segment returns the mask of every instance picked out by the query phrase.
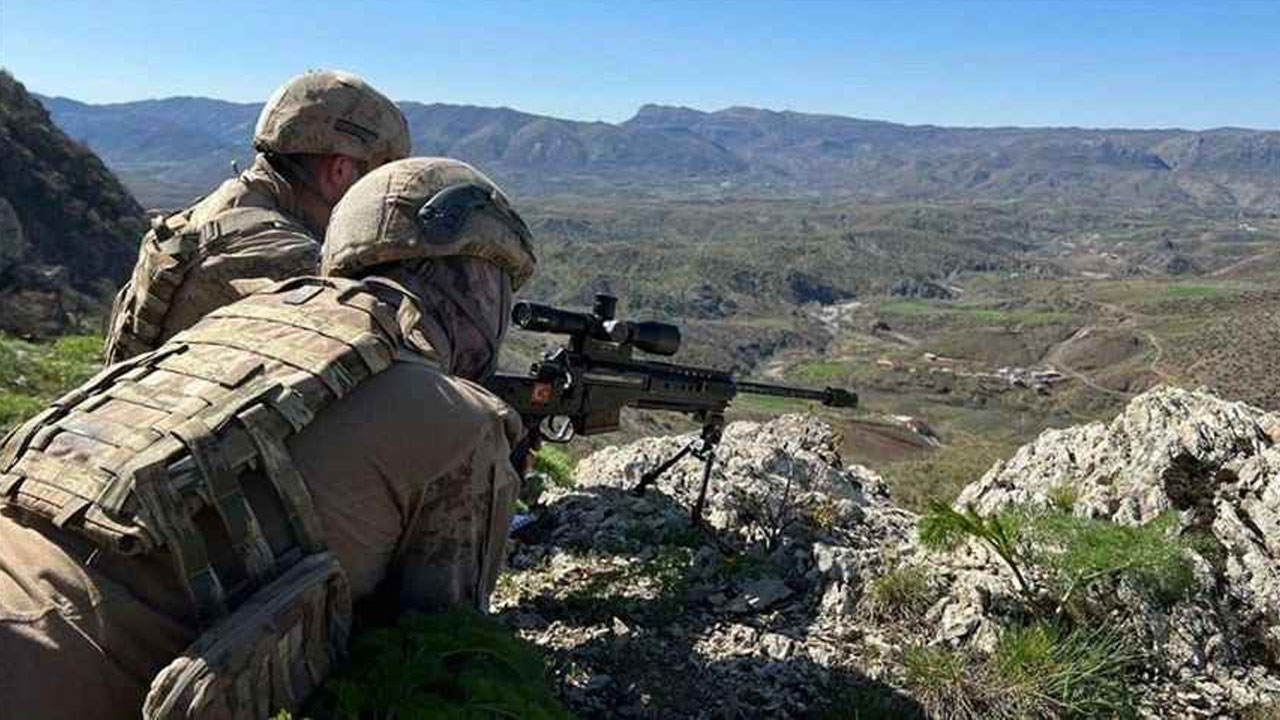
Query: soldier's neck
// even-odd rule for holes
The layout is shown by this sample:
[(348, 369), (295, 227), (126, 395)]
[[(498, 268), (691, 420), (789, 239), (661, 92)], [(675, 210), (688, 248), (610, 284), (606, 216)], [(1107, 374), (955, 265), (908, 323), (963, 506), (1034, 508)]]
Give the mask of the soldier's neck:
[[(453, 349), (450, 335), (441, 319), (437, 315), (438, 309), (431, 300), (434, 295), (419, 276), (406, 268), (389, 268), (380, 274), (387, 279), (392, 280), (414, 296), (408, 308), (401, 305), (401, 311), (398, 318), (409, 345), (428, 355), (440, 363), (446, 372), (450, 372), (453, 364)], [(396, 298), (395, 303), (400, 306), (400, 298)]]
[(299, 218), (318, 240), (323, 241), (333, 207), (317, 193), (306, 187), (295, 189), (296, 205)]

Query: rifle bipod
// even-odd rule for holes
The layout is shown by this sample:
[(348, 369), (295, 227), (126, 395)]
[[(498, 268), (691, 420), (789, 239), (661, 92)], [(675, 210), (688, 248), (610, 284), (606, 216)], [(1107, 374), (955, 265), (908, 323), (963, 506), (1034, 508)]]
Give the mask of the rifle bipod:
[(691, 513), (694, 526), (700, 524), (715, 460), (716, 449), (722, 438), (725, 422), (724, 415), (716, 413), (707, 416), (704, 420), (701, 436), (693, 440), (672, 457), (644, 474), (631, 493), (637, 497), (642, 496), (647, 488), (656, 482), (658, 478), (680, 461), (690, 454), (703, 461), (703, 473), (699, 492)]

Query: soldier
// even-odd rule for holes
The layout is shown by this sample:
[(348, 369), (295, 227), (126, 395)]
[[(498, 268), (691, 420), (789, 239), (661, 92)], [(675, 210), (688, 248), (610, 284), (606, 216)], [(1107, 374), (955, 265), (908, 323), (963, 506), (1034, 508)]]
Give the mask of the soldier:
[(323, 277), (292, 279), (218, 310), (150, 353), (111, 366), (14, 431), (0, 446), (0, 716), (20, 718), (138, 717), (157, 718), (260, 718), (297, 704), (322, 681), (345, 643), (353, 599), (390, 596), (401, 609), (431, 610), (458, 604), (484, 608), (497, 579), (519, 481), (508, 455), (522, 433), (518, 416), (474, 381), (493, 371), (510, 314), (512, 292), (530, 276), (535, 263), (527, 227), (490, 180), (463, 162), (415, 157), (386, 165), (361, 179), (334, 210), (323, 255)]
[(236, 281), (252, 278), (284, 279), (317, 273), (320, 244), (333, 207), (357, 178), (384, 163), (407, 157), (410, 145), (406, 120), (396, 105), (355, 75), (336, 71), (317, 71), (298, 76), (278, 89), (261, 111), (252, 141), (258, 154), (252, 167), (183, 212), (154, 220), (152, 229), (143, 238), (133, 276), (117, 296), (108, 326), (106, 352), (108, 364), (151, 350), (208, 313), (248, 294)]

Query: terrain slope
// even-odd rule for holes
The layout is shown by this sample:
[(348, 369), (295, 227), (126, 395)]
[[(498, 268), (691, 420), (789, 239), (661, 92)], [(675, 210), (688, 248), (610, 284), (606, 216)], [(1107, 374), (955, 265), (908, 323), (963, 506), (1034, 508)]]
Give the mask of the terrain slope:
[(1205, 393), (1160, 387), (1133, 398), (1114, 419), (1044, 433), (1004, 462), (972, 474), (955, 511), (942, 504), (920, 514), (899, 507), (881, 475), (843, 458), (830, 426), (800, 415), (729, 426), (712, 479), (704, 527), (692, 526), (689, 516), (702, 476), (698, 462), (680, 463), (643, 498), (629, 492), (640, 476), (691, 438), (655, 438), (601, 451), (578, 464), (574, 487), (552, 488), (535, 511), (540, 519), (516, 543), (494, 604), (519, 635), (545, 648), (564, 701), (582, 717), (706, 717), (848, 718), (1273, 717), (1280, 705), (1274, 602), (1280, 583), (1275, 564), (1280, 482), (1275, 414)]
[(114, 290), (132, 266), (144, 221), (141, 207), (95, 154), (55, 126), (48, 111), (12, 76), (0, 70), (0, 331), (42, 336), (63, 332), (82, 323), (93, 323)]

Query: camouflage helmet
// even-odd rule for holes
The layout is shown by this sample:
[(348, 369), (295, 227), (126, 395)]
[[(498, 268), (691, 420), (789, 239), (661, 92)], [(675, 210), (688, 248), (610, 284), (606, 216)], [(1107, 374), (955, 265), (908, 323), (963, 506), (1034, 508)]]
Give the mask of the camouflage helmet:
[(530, 279), (536, 263), (530, 231), (499, 188), (489, 178), (466, 163), (454, 159), (416, 157), (389, 163), (365, 176), (352, 186), (333, 210), (323, 246), (321, 272), (327, 276), (350, 277), (376, 265), (405, 260), (468, 256), (490, 261), (508, 273), (514, 290)]
[(254, 149), (279, 154), (342, 154), (367, 162), (372, 167), (406, 157), (411, 149), (406, 119), (395, 104), (357, 76), (346, 72), (325, 70), (308, 72), (293, 79), (277, 89), (265, 105), (258, 119), (253, 138)]

